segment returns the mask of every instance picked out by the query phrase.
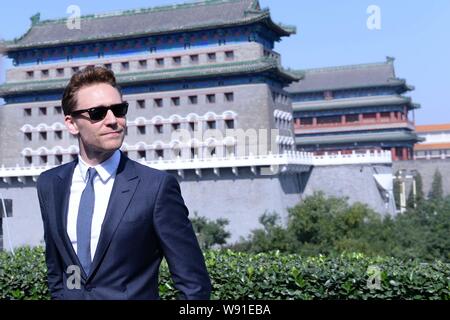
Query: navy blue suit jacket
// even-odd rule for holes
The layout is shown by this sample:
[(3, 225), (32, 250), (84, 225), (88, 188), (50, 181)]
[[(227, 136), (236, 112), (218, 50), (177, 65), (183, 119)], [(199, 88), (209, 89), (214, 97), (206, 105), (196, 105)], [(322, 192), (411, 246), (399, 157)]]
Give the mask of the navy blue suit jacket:
[(81, 266), (66, 231), (68, 206), (72, 176), (77, 160), (41, 173), (37, 183), (37, 187), (43, 222), (46, 247), (46, 261), (48, 269), (48, 285), (53, 299), (159, 299), (158, 277), (159, 268), (163, 255), (167, 261), (175, 286), (183, 295), (179, 298), (192, 299), (210, 299), (211, 286), (204, 259), (188, 217), (188, 211), (182, 198), (179, 185), (175, 177), (167, 173), (147, 167), (129, 159), (122, 154), (92, 265), (90, 274), (85, 274), (81, 267), (81, 285), (79, 289), (73, 289), (66, 284), (73, 279), (73, 272), (66, 273), (69, 265)]

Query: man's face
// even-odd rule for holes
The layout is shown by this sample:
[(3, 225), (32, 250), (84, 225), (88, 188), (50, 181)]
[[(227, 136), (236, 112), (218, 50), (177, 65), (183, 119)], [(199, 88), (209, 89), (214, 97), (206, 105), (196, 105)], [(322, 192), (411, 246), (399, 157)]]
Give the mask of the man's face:
[[(108, 110), (105, 118), (99, 121), (94, 121), (90, 119), (87, 112), (77, 115), (71, 116), (69, 115), (65, 117), (65, 122), (71, 134), (79, 135), (80, 141), (80, 153), (83, 154), (83, 150), (87, 155), (110, 153), (120, 148), (124, 139), (126, 124), (126, 117), (116, 117), (111, 110)], [(80, 89), (77, 93), (77, 105), (73, 111), (92, 108), (99, 106), (108, 106), (123, 102), (117, 89), (106, 83), (100, 83), (87, 86)]]

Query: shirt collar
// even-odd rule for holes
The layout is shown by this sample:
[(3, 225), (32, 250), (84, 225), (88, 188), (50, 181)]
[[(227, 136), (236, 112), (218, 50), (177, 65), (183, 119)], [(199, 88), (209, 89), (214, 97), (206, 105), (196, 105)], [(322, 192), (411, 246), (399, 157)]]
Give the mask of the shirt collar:
[[(99, 164), (94, 167), (102, 182), (106, 182), (116, 173), (120, 160), (121, 155), (119, 150), (116, 150), (111, 157)], [(91, 167), (87, 163), (83, 161), (80, 155), (78, 156), (80, 172), (83, 179), (86, 183), (87, 170)]]

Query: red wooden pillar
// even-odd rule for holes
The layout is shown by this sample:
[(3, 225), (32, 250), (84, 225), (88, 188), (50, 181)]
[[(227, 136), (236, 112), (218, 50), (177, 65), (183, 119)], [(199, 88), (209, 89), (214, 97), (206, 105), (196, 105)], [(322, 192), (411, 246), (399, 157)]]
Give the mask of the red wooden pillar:
[(391, 111), (390, 114), (390, 121), (393, 122), (395, 121), (395, 112)]
[(408, 160), (408, 149), (405, 147), (403, 147), (402, 150), (402, 160)]
[(376, 112), (376, 122), (379, 123), (381, 118), (380, 112)]
[(396, 148), (394, 147), (391, 148), (391, 152), (392, 160), (394, 161), (398, 160), (396, 154)]
[(345, 115), (341, 115), (341, 124), (344, 125), (346, 124), (346, 116)]
[(315, 126), (317, 125), (317, 117), (313, 117), (312, 121), (312, 125)]

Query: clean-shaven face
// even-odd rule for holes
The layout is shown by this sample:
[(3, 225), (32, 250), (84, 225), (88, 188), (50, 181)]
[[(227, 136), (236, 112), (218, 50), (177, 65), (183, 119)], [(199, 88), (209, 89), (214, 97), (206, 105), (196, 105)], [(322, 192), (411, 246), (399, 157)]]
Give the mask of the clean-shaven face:
[[(108, 110), (105, 118), (99, 121), (94, 121), (90, 119), (87, 112), (74, 116), (66, 116), (66, 123), (71, 133), (79, 135), (80, 147), (80, 152), (83, 156), (83, 150), (87, 155), (104, 154), (109, 154), (120, 148), (124, 139), (126, 124), (126, 117), (116, 117), (111, 110)], [(117, 89), (106, 83), (100, 83), (87, 86), (80, 89), (77, 93), (77, 105), (73, 111), (87, 109), (99, 106), (109, 106), (115, 104), (121, 103), (122, 99)]]

